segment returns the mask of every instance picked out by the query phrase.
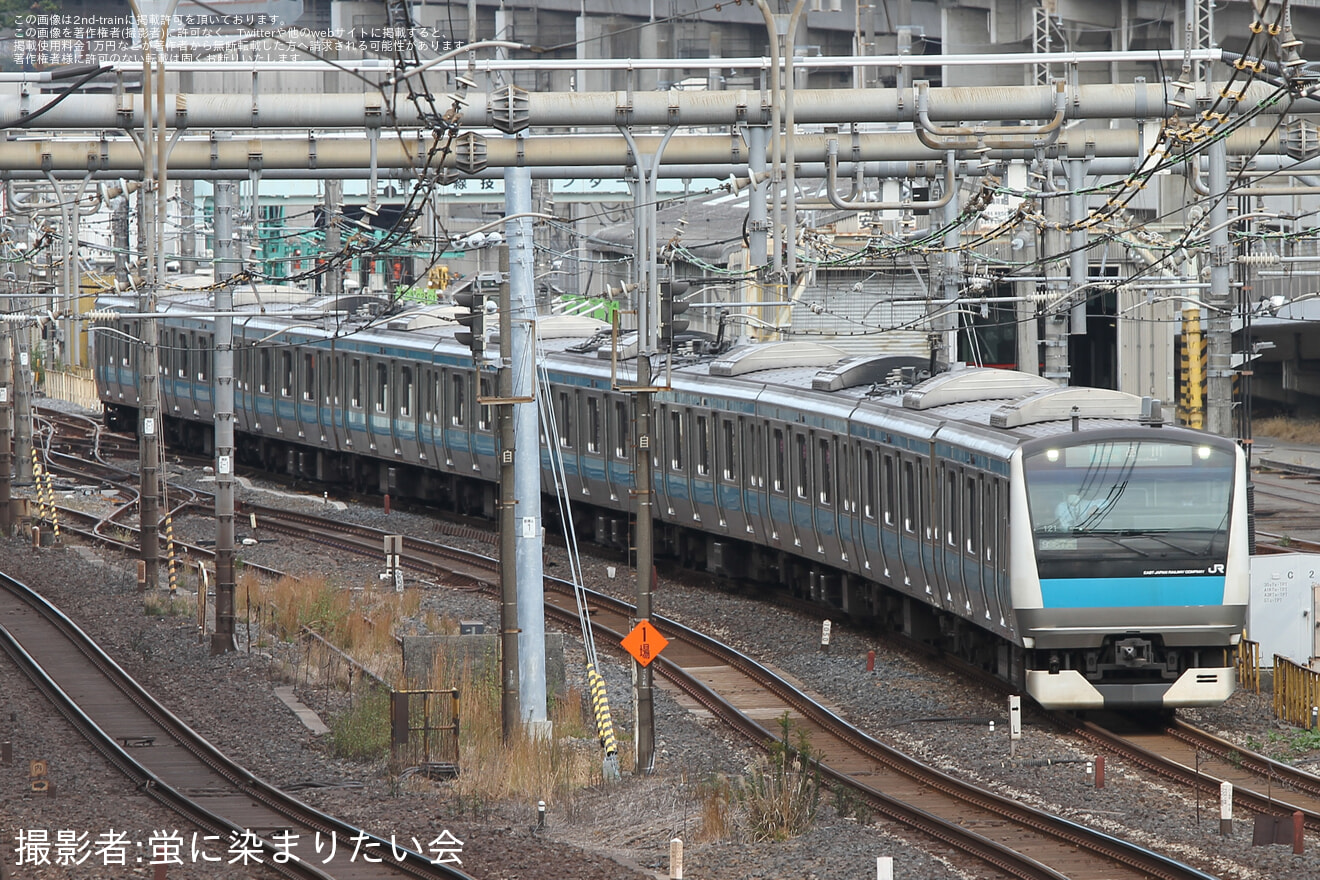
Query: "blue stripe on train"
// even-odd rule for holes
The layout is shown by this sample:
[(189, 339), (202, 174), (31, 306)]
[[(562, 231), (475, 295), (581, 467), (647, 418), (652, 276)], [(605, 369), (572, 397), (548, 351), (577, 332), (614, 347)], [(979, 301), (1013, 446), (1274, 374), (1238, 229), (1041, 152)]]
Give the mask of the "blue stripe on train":
[(1041, 579), (1043, 608), (1191, 606), (1219, 605), (1223, 603), (1225, 577), (1221, 575), (1209, 576), (1157, 576), (1134, 578), (1103, 578)]

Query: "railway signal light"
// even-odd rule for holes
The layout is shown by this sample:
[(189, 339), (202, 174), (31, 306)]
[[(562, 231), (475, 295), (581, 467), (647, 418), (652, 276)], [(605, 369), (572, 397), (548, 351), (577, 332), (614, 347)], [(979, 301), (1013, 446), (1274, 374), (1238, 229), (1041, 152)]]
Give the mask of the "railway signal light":
[(689, 309), (690, 304), (678, 298), (684, 295), (690, 286), (688, 282), (671, 280), (660, 283), (660, 293), (659, 347), (661, 351), (673, 351), (675, 337), (689, 326), (689, 320), (679, 317)]
[(485, 343), (484, 325), (485, 317), (485, 292), (474, 287), (469, 290), (455, 294), (454, 301), (457, 306), (467, 309), (467, 313), (459, 313), (456, 317), (456, 321), (467, 329), (456, 332), (455, 337), (458, 342), (468, 346), (475, 358), (481, 357), (484, 351)]

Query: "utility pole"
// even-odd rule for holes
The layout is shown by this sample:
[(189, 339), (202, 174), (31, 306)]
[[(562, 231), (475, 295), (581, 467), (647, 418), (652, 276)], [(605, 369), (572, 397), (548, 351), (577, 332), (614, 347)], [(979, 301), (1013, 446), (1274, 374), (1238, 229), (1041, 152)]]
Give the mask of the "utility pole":
[[(326, 254), (332, 256), (337, 255), (341, 247), (341, 233), (340, 220), (342, 209), (343, 192), (342, 179), (327, 179), (324, 213), (325, 221), (325, 231), (324, 242)], [(324, 289), (326, 294), (339, 297), (343, 291), (343, 280), (346, 264), (335, 261), (327, 266)]]
[[(180, 269), (182, 273), (191, 274), (196, 272), (195, 186), (191, 178), (181, 177), (179, 183), (179, 239)], [(191, 93), (193, 86), (193, 71), (180, 71), (179, 76), (179, 94)]]
[(1230, 287), (1230, 272), (1231, 256), (1226, 143), (1221, 138), (1211, 143), (1209, 150), (1209, 188), (1212, 201), (1209, 213), (1211, 256), (1211, 285), (1208, 293), (1207, 388), (1207, 430), (1221, 436), (1233, 436), (1232, 401), (1232, 362), (1231, 325), (1233, 296)]
[[(515, 470), (516, 448), (513, 403), (513, 340), (510, 330), (512, 301), (508, 279), (509, 265), (509, 247), (500, 248), (499, 313), (501, 317), (500, 360), (497, 377), (499, 444), (499, 529), (501, 606), (500, 612), (501, 666), (501, 715), (503, 737), (506, 745), (512, 740), (521, 723), (520, 694), (517, 564)], [(505, 210), (513, 214), (511, 206)]]
[(153, 182), (158, 179), (160, 157), (153, 146), (152, 69), (148, 52), (144, 51), (143, 74), (144, 137), (142, 142), (143, 162), (143, 184), (138, 193), (143, 223), (140, 239), (140, 266), (145, 269), (145, 277), (139, 295), (139, 311), (145, 315), (141, 324), (141, 353), (139, 375), (139, 445), (140, 455), (139, 524), (139, 548), (144, 574), (143, 589), (153, 590), (158, 587), (159, 557), (160, 442), (158, 325), (155, 316), (158, 279), (155, 254), (150, 251), (155, 241), (155, 200), (153, 196)]
[(128, 260), (129, 246), (129, 219), (130, 207), (127, 193), (116, 187), (109, 189), (110, 197), (112, 247), (114, 251), (115, 279), (122, 290), (129, 290)]
[[(534, 288), (532, 218), (524, 216), (506, 222), (505, 233), (509, 263), (510, 311), (503, 316), (501, 339), (507, 334), (511, 339), (511, 396), (513, 400), (514, 444), (525, 453), (515, 457), (514, 472), (518, 524), (516, 551), (518, 590), (518, 647), (520, 702), (523, 721), (531, 734), (548, 736), (552, 733), (547, 713), (541, 488), (534, 324), (536, 313)], [(505, 170), (505, 195), (508, 215), (524, 215), (532, 212), (530, 168), (512, 167)]]
[(11, 334), (8, 322), (0, 322), (0, 534), (7, 538), (12, 536), (13, 527), (11, 503), (12, 490), (13, 390), (12, 385), (13, 365)]
[[(31, 395), (32, 381), (29, 345), (31, 336), (29, 323), (12, 324), (13, 348), (17, 357), (13, 396), (15, 437), (14, 442), (15, 461), (14, 465), (16, 485), (25, 486), (33, 484)], [(26, 252), (29, 247), (29, 213), (18, 209), (14, 214), (14, 242)], [(29, 260), (23, 259), (15, 263), (15, 293), (28, 291), (28, 283), (30, 279)], [(19, 297), (12, 302), (14, 312), (20, 314), (29, 311), (30, 301), (25, 297)], [(16, 205), (11, 190), (7, 190), (6, 204), (12, 206)]]
[[(224, 283), (216, 288), (214, 300), (217, 313), (214, 357), (216, 481), (216, 578), (215, 629), (211, 643), (211, 654), (223, 653), (235, 649), (235, 544), (234, 469), (235, 461), (233, 307), (232, 288)], [(236, 270), (233, 232), (233, 213), (236, 201), (235, 184), (229, 180), (218, 180), (214, 188), (214, 274), (217, 282), (225, 282)]]
[(1061, 273), (1060, 259), (1064, 251), (1063, 217), (1066, 206), (1060, 194), (1055, 191), (1053, 160), (1043, 160), (1041, 166), (1046, 178), (1044, 206), (1046, 225), (1041, 234), (1043, 244), (1040, 255), (1047, 279), (1044, 338), (1045, 354), (1044, 360), (1045, 366), (1044, 377), (1061, 386), (1069, 385), (1068, 339), (1064, 329), (1069, 318), (1064, 312), (1066, 305), (1067, 283)]
[(1077, 299), (1071, 310), (1069, 334), (1085, 336), (1087, 329), (1087, 292), (1077, 292), (1089, 282), (1089, 262), (1086, 250), (1087, 232), (1083, 225), (1086, 215), (1085, 196), (1081, 193), (1085, 185), (1086, 162), (1079, 159), (1064, 159), (1069, 188), (1068, 203), (1068, 216), (1070, 224), (1069, 239), (1069, 283)]

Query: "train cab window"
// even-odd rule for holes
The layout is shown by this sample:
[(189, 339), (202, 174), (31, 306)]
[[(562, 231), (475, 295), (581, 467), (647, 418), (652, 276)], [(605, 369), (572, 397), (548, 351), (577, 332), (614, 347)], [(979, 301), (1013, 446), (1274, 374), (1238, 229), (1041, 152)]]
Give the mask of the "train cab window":
[(629, 433), (631, 420), (627, 404), (621, 400), (614, 403), (615, 432), (614, 441), (614, 453), (616, 458), (625, 459), (628, 455)]
[(916, 505), (916, 481), (913, 462), (909, 461), (903, 461), (903, 509), (902, 513), (904, 530), (914, 534), (917, 528)]
[(684, 445), (682, 412), (678, 410), (671, 410), (670, 415), (670, 423), (671, 427), (670, 438), (670, 459), (671, 467), (675, 470), (682, 470), (684, 466), (684, 457), (683, 453)]
[(773, 429), (771, 451), (772, 459), (772, 489), (776, 492), (783, 493), (785, 489), (786, 453), (785, 442), (782, 429)]
[(389, 369), (387, 364), (379, 363), (376, 367), (376, 375), (374, 400), (376, 413), (388, 413)]
[(466, 375), (461, 373), (451, 376), (450, 421), (453, 425), (462, 427), (465, 423), (465, 403)]
[(399, 403), (399, 415), (406, 418), (411, 418), (413, 411), (414, 383), (414, 373), (411, 367), (404, 366), (400, 368)]
[(876, 484), (875, 455), (872, 450), (864, 450), (862, 458), (862, 504), (864, 517), (874, 519), (876, 515)]
[(794, 436), (796, 453), (797, 469), (795, 485), (797, 498), (804, 498), (808, 497), (808, 478), (810, 471), (810, 453), (806, 436), (798, 434)]
[(185, 379), (189, 377), (190, 371), (189, 360), (190, 350), (188, 338), (181, 333), (178, 338), (176, 369), (176, 374), (178, 378)]
[(834, 468), (831, 452), (831, 442), (827, 439), (819, 439), (818, 444), (818, 461), (819, 475), (818, 492), (820, 503), (827, 506), (833, 504), (833, 490)]
[(711, 452), (709, 428), (709, 417), (700, 415), (696, 419), (696, 470), (699, 475), (709, 475), (711, 468)]
[(362, 365), (360, 359), (354, 358), (351, 362), (350, 406), (354, 408), (361, 409), (363, 405), (363, 388)]
[(589, 453), (596, 454), (600, 452), (601, 417), (600, 412), (600, 400), (595, 397), (587, 397), (586, 401), (587, 405), (586, 446)]
[[(494, 407), (489, 404), (481, 404), (479, 408), (478, 429), (488, 431), (493, 429), (494, 421)], [(489, 398), (493, 396), (492, 382), (490, 378), (480, 378), (479, 383), (479, 398)]]
[(314, 401), (316, 388), (315, 379), (315, 355), (311, 353), (306, 353), (303, 357), (303, 366), (302, 399), (305, 401)]
[(293, 392), (294, 383), (293, 370), (293, 360), (291, 351), (281, 351), (281, 396), (286, 397), (290, 397)]
[(734, 422), (729, 420), (721, 421), (722, 453), (722, 474), (724, 479), (731, 482), (735, 481), (737, 476), (735, 468), (737, 452), (737, 442)]
[(568, 392), (558, 392), (558, 404), (556, 416), (558, 423), (558, 433), (559, 445), (563, 448), (573, 448), (573, 414), (572, 410), (573, 396)]
[(259, 374), (258, 391), (261, 393), (269, 393), (272, 386), (272, 354), (270, 349), (264, 348), (259, 350)]

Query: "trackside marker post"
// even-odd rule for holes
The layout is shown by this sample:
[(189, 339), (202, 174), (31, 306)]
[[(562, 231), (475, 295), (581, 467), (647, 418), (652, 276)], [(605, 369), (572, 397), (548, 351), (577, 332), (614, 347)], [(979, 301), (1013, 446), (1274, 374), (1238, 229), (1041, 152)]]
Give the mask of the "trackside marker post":
[(683, 843), (681, 838), (673, 838), (670, 842), (670, 851), (669, 855), (670, 867), (669, 874), (670, 880), (682, 880), (683, 876)]
[(877, 857), (876, 863), (877, 873), (877, 880), (893, 880), (894, 876), (894, 861), (892, 856)]
[(831, 620), (824, 620), (822, 626), (820, 647), (821, 653), (829, 653), (830, 645), (830, 636), (832, 625)]
[(1221, 782), (1220, 791), (1220, 831), (1222, 835), (1230, 836), (1232, 832), (1233, 794), (1233, 786), (1231, 782)]
[(1021, 716), (1021, 695), (1011, 695), (1008, 697), (1009, 709), (1010, 739), (1010, 757), (1016, 757), (1018, 741), (1021, 739), (1022, 731)]

